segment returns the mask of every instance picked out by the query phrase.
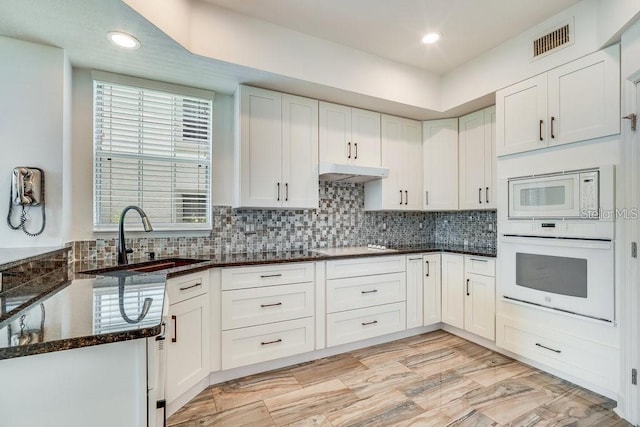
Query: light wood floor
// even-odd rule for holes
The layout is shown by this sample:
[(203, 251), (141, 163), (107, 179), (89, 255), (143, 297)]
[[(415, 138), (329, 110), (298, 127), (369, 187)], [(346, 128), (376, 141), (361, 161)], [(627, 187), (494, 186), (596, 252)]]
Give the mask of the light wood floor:
[(169, 426), (217, 426), (532, 426), (631, 426), (612, 411), (616, 404), (609, 399), (442, 331), (438, 331), (278, 370), (239, 379), (209, 387), (169, 419)]

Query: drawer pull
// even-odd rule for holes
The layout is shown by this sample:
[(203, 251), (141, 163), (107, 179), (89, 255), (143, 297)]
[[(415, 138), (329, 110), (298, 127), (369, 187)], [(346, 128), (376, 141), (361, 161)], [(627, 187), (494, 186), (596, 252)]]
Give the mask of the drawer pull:
[(362, 322), (361, 325), (364, 326), (375, 324), (379, 323), (378, 322), (377, 320), (372, 320), (374, 321), (366, 322)]
[(485, 263), (489, 261), (486, 259), (470, 258), (471, 261), (483, 262)]
[(556, 353), (559, 354), (561, 353), (561, 350), (554, 349), (546, 346), (539, 343), (534, 344), (537, 346), (545, 349)]
[(172, 342), (176, 343), (177, 341), (177, 316), (173, 315), (172, 314), (171, 318), (174, 324), (174, 335), (171, 340)]
[(362, 294), (377, 293), (379, 291), (376, 289), (372, 290), (364, 291), (361, 291)]
[(280, 273), (276, 274), (262, 275), (259, 277), (263, 278), (267, 278), (280, 277), (283, 275)]
[(283, 341), (282, 339), (278, 339), (276, 340), (265, 342), (261, 342), (262, 347), (263, 346), (272, 344), (279, 343)]
[(179, 288), (180, 291), (184, 291), (197, 287), (202, 286), (202, 284), (203, 283), (199, 282), (193, 285)]
[(279, 303), (265, 304), (261, 304), (260, 307), (263, 308), (269, 307), (280, 306), (282, 305), (282, 302), (277, 302)]

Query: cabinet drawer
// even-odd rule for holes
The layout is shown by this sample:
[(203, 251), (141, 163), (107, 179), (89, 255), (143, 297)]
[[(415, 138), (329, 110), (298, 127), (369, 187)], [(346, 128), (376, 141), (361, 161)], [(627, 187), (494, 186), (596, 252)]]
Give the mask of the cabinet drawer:
[(496, 344), (500, 347), (522, 356), (546, 365), (565, 373), (614, 391), (618, 389), (618, 375), (615, 371), (619, 365), (619, 352), (616, 348), (600, 343), (565, 333), (561, 331), (527, 322), (498, 315), (496, 319)]
[(312, 282), (307, 283), (264, 287), (255, 289), (246, 289), (226, 291), (222, 291), (222, 302), (221, 313), (222, 329), (226, 330), (258, 325), (312, 316), (314, 312), (314, 286)]
[(314, 263), (292, 263), (290, 264), (283, 264), (263, 265), (251, 267), (227, 268), (222, 270), (222, 290), (227, 290), (249, 288), (297, 283), (309, 282), (314, 280)]
[(208, 292), (208, 271), (206, 271), (172, 278), (167, 280), (167, 289), (169, 304), (172, 305), (190, 298), (204, 294)]
[(487, 276), (495, 277), (495, 259), (491, 258), (472, 256), (465, 256), (465, 263), (464, 267), (466, 273), (470, 273), (482, 275)]
[(327, 312), (329, 313), (362, 308), (403, 301), (406, 299), (406, 277), (405, 273), (391, 273), (379, 275), (354, 277), (348, 278), (327, 280)]
[(341, 278), (358, 276), (401, 272), (405, 272), (405, 256), (384, 256), (355, 258), (327, 261), (326, 266), (326, 275), (327, 279)]
[(406, 311), (405, 302), (397, 303), (342, 312), (329, 314), (327, 316), (327, 346), (333, 346), (365, 339), (386, 334), (404, 330), (406, 329)]
[(289, 356), (314, 350), (313, 318), (300, 319), (227, 331), (222, 331), (222, 369), (229, 369)]

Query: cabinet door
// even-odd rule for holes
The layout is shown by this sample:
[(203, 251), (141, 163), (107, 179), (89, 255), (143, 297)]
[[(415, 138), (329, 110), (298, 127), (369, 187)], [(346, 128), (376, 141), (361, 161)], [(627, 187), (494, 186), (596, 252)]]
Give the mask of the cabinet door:
[(615, 45), (552, 70), (548, 72), (549, 145), (558, 145), (620, 133), (620, 85), (619, 46)]
[(343, 164), (351, 162), (353, 155), (353, 148), (351, 143), (351, 108), (345, 106), (323, 102), (319, 102), (319, 155), (320, 161), (334, 163)]
[(407, 255), (406, 276), (406, 327), (411, 328), (418, 327), (423, 325), (423, 257), (419, 255)]
[(421, 198), (424, 203), (424, 210), (433, 211), (458, 209), (458, 119), (448, 119), (444, 120), (423, 122), (423, 161), (424, 193)]
[(547, 135), (546, 131), (547, 121), (547, 77), (545, 73), (501, 90), (496, 93), (497, 126), (496, 139), (496, 149), (497, 155), (504, 155), (542, 148), (547, 146)]
[(465, 330), (493, 341), (495, 338), (495, 278), (493, 277), (467, 273), (465, 282), (464, 323)]
[(351, 157), (352, 163), (362, 166), (368, 166), (377, 167), (381, 166), (381, 144), (380, 113), (352, 108), (351, 111)]
[(239, 147), (240, 157), (239, 190), (240, 200), (234, 205), (245, 207), (280, 207), (284, 188), (281, 181), (282, 111), (281, 104), (282, 94), (275, 92), (249, 87), (239, 87), (239, 114)]
[(423, 318), (425, 326), (435, 324), (442, 321), (441, 299), (441, 276), (440, 272), (441, 266), (440, 254), (423, 255)]
[(464, 259), (462, 255), (442, 254), (441, 270), (442, 280), (442, 321), (450, 325), (461, 329), (464, 328), (464, 284)]
[(485, 124), (484, 128), (485, 132), (485, 149), (484, 153), (485, 157), (484, 195), (485, 197), (483, 201), (485, 203), (484, 208), (492, 209), (496, 209), (497, 189), (497, 175), (496, 138), (496, 107), (492, 106), (484, 110), (484, 114)]
[(318, 208), (318, 186), (318, 101), (292, 95), (282, 94), (282, 183), (284, 187), (282, 197), (282, 206), (289, 208)]
[(166, 395), (167, 401), (171, 402), (209, 375), (210, 371), (209, 365), (210, 359), (209, 324), (210, 320), (208, 300), (209, 296), (205, 294), (170, 306), (169, 311), (170, 316), (169, 333), (167, 341), (167, 374)]
[(402, 172), (401, 181), (405, 194), (404, 207), (408, 210), (421, 210), (423, 205), (422, 199), (423, 175), (422, 142), (422, 126), (420, 122), (404, 119), (402, 129), (402, 139), (404, 143), (403, 155), (404, 163), (400, 168)]
[(397, 117), (383, 115), (381, 121), (382, 143), (382, 166), (389, 169), (389, 177), (379, 180), (372, 185), (378, 185), (380, 189), (382, 202), (380, 207), (383, 209), (404, 209), (404, 189), (402, 186), (402, 176), (404, 168), (404, 142), (402, 139), (402, 119)]
[(459, 205), (460, 209), (481, 209), (486, 207), (485, 198), (485, 169), (486, 165), (485, 146), (485, 123), (484, 110), (481, 110), (459, 118), (459, 174), (460, 178), (459, 187)]

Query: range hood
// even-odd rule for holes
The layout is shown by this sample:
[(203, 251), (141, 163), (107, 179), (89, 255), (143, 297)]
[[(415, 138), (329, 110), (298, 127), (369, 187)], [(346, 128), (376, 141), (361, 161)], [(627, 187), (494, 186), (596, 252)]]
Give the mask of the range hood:
[(388, 177), (389, 173), (389, 169), (380, 167), (372, 167), (324, 162), (319, 162), (319, 181), (334, 181), (354, 183), (362, 183), (374, 180)]

